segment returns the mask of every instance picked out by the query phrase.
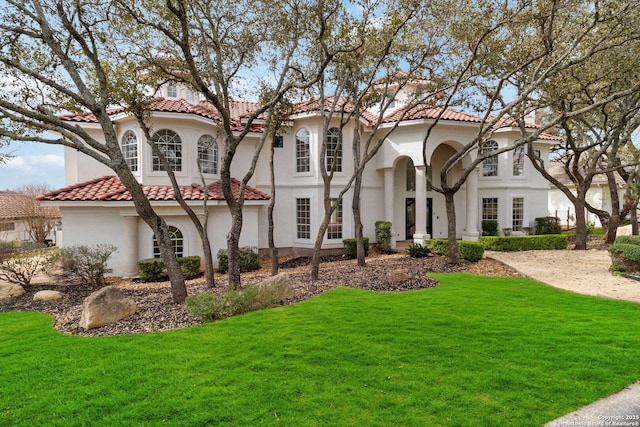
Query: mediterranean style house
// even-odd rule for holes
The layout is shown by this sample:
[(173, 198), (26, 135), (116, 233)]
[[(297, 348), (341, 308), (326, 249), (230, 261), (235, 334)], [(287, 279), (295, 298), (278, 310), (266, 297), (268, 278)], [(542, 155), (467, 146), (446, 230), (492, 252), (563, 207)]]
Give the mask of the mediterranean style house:
[[(421, 242), (426, 238), (447, 238), (447, 222), (444, 198), (428, 186), (427, 173), (431, 174), (435, 185), (439, 185), (439, 171), (449, 157), (475, 136), (482, 118), (451, 109), (446, 110), (430, 136), (427, 150), (428, 170), (423, 163), (422, 142), (429, 125), (440, 112), (439, 107), (424, 107), (401, 122), (366, 168), (361, 197), (361, 209), (365, 236), (375, 243), (374, 222), (382, 220), (393, 223), (394, 242), (407, 240)], [(343, 149), (338, 144), (338, 122), (328, 130), (326, 159), (321, 158), (322, 119), (317, 100), (296, 104), (284, 134), (271, 141), (275, 148), (274, 162), (277, 196), (274, 214), (276, 245), (285, 252), (303, 254), (311, 251), (323, 213), (323, 184), (319, 169), (320, 162), (336, 163), (332, 191), (336, 197), (353, 172), (352, 145), (353, 126), (360, 126), (364, 134), (371, 132), (374, 113), (364, 115), (360, 123), (347, 125), (342, 131)], [(115, 276), (136, 275), (138, 260), (160, 255), (151, 229), (139, 219), (129, 194), (111, 170), (87, 156), (65, 146), (66, 187), (41, 196), (42, 203), (59, 207), (65, 229), (63, 245), (109, 243), (119, 247), (109, 264)], [(214, 253), (226, 246), (226, 235), (230, 227), (230, 216), (219, 186), (220, 152), (215, 108), (185, 88), (169, 85), (160, 89), (152, 108), (153, 138), (168, 158), (186, 200), (202, 215), (203, 190), (198, 170), (199, 163), (209, 187), (209, 234)], [(492, 156), (479, 165), (456, 196), (457, 237), (474, 240), (481, 234), (481, 220), (498, 220), (499, 227), (519, 234), (534, 223), (534, 218), (547, 215), (549, 184), (533, 167), (521, 149)], [(202, 255), (201, 243), (193, 225), (176, 201), (166, 173), (159, 159), (154, 156), (134, 118), (117, 109), (112, 115), (127, 162), (157, 211), (168, 222), (178, 256)], [(247, 193), (240, 245), (267, 249), (267, 208), (270, 197), (269, 147), (265, 145)], [(349, 190), (332, 217), (322, 249), (343, 249), (343, 239), (355, 236), (350, 210), (352, 194)], [(258, 126), (241, 144), (232, 165), (232, 175), (240, 179), (247, 170), (262, 131)], [(481, 150), (497, 150), (521, 136), (519, 128), (503, 127), (494, 132), (492, 140), (485, 143)], [(378, 133), (393, 126), (413, 87), (409, 85), (395, 93), (395, 103), (379, 127)], [(63, 119), (77, 124), (97, 138), (101, 138), (101, 128), (92, 114), (68, 114)], [(555, 137), (543, 134), (533, 147), (543, 160), (548, 159), (549, 148), (557, 142)], [(257, 105), (249, 102), (238, 102), (233, 106), (238, 119)]]

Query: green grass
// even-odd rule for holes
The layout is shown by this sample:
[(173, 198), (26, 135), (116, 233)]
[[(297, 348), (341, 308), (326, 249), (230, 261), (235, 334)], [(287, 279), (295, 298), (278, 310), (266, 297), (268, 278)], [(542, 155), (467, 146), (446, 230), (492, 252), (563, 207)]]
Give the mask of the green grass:
[(340, 288), (298, 305), (252, 313), (211, 324), (171, 332), (117, 337), (88, 338), (62, 335), (51, 328), (51, 317), (37, 313), (0, 313), (0, 425), (22, 426), (43, 425), (139, 425), (206, 426), (211, 425), (370, 426), (536, 426), (618, 390), (640, 378), (640, 305), (577, 295), (554, 289), (526, 279), (496, 279), (463, 274), (435, 275), (442, 283), (439, 287), (407, 293), (382, 293)]

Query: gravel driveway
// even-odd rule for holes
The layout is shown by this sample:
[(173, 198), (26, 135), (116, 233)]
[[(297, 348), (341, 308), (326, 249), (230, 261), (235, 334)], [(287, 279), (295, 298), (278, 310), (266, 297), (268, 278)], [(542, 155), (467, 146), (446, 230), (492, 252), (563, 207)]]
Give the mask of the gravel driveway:
[(632, 301), (640, 303), (640, 281), (612, 275), (609, 269), (611, 261), (607, 250), (589, 250), (585, 251), (567, 250), (542, 250), (540, 251), (510, 252), (499, 252), (489, 251), (485, 252), (485, 257), (492, 258), (508, 265), (517, 270), (523, 275), (550, 285), (559, 288), (582, 294)]

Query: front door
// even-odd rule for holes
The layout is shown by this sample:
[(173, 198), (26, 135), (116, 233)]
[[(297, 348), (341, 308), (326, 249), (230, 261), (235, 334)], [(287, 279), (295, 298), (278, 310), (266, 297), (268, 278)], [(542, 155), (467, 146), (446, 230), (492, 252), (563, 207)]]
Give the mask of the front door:
[[(405, 237), (406, 240), (412, 240), (416, 230), (415, 224), (416, 220), (415, 205), (415, 198), (406, 198), (405, 221), (406, 228)], [(432, 198), (426, 198), (426, 221), (425, 228), (427, 234), (432, 235), (432, 227), (433, 223), (432, 214)]]

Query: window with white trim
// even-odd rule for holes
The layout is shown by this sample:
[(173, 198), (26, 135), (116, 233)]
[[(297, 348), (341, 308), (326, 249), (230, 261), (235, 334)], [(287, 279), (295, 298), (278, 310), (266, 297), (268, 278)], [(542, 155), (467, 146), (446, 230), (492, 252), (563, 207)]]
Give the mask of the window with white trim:
[(202, 135), (198, 141), (198, 162), (200, 169), (203, 174), (218, 174), (218, 145), (216, 139), (210, 135)]
[(296, 198), (296, 216), (297, 238), (300, 239), (310, 239), (311, 223), (311, 213), (310, 198)]
[(498, 198), (482, 198), (482, 220), (493, 220), (498, 221)]
[(301, 173), (310, 172), (310, 133), (306, 128), (302, 128), (297, 131), (296, 136), (296, 172)]
[[(165, 156), (169, 170), (176, 171), (182, 171), (182, 143), (180, 137), (175, 132), (168, 129), (163, 129), (153, 134), (152, 140), (157, 146), (161, 153)], [(152, 155), (153, 171), (164, 171), (165, 169), (164, 165), (159, 156)]]
[(330, 220), (327, 231), (327, 239), (342, 239), (343, 231), (343, 219), (342, 200), (338, 201), (338, 200), (334, 198), (330, 200), (333, 206), (337, 201), (337, 206), (331, 215)]
[(520, 177), (524, 175), (524, 159), (525, 155), (523, 145), (514, 149), (513, 154), (513, 177)]
[(332, 167), (335, 172), (342, 172), (342, 148), (341, 133), (338, 128), (333, 127), (329, 129), (327, 133), (326, 150), (326, 159), (325, 165), (328, 172), (332, 172)]
[[(172, 247), (177, 257), (184, 257), (184, 240), (182, 232), (178, 228), (174, 226), (168, 226), (169, 236), (171, 240)], [(160, 258), (160, 251), (157, 239), (154, 234), (153, 241), (153, 258)]]
[(524, 212), (524, 197), (514, 197), (512, 203), (512, 231), (522, 231), (523, 226)]
[(173, 85), (169, 85), (167, 88), (167, 97), (170, 98), (177, 98), (177, 87)]
[[(494, 156), (487, 157), (482, 163), (483, 177), (498, 177), (498, 155), (492, 155)], [(485, 155), (494, 151), (498, 150), (498, 142), (490, 140), (482, 144), (481, 151), (481, 155)]]
[(138, 145), (137, 138), (134, 132), (130, 130), (125, 132), (122, 138), (121, 144), (121, 148), (124, 159), (131, 172), (138, 172)]
[(405, 190), (409, 192), (415, 191), (416, 175), (416, 171), (413, 163), (411, 159), (407, 159), (406, 162), (406, 171), (405, 169), (406, 183)]

